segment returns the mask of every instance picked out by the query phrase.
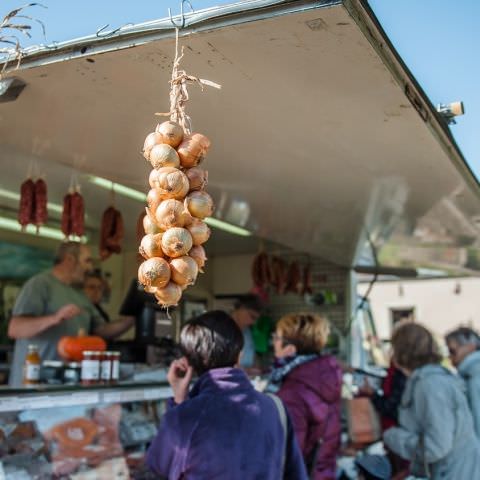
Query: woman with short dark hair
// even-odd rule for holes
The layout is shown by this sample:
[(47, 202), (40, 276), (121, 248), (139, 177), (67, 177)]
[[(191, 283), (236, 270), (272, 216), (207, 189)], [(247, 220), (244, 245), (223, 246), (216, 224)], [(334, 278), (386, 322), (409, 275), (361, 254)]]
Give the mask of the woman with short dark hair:
[(411, 470), (414, 475), (427, 477), (433, 480), (456, 480), (477, 478), (480, 467), (480, 446), (473, 430), (471, 415), (458, 378), (440, 365), (441, 356), (432, 334), (424, 327), (415, 323), (409, 323), (397, 328), (392, 338), (393, 358), (398, 367), (404, 372), (408, 379), (399, 410), (399, 427), (392, 427), (384, 433), (384, 441), (392, 451), (411, 462)]
[[(169, 409), (162, 418), (158, 432), (147, 453), (147, 463), (154, 472), (171, 480), (222, 479), (241, 480), (258, 478), (264, 480), (295, 479), (303, 480), (307, 477), (301, 454), (289, 419), (281, 405), (276, 406), (273, 399), (255, 390), (245, 373), (236, 367), (243, 344), (243, 336), (241, 330), (229, 315), (221, 311), (212, 311), (199, 316), (185, 325), (181, 331), (180, 344), (184, 357), (173, 362), (168, 373), (168, 379), (173, 389), (174, 397)], [(189, 385), (194, 373), (199, 376), (189, 392)]]
[(445, 339), (448, 349), (451, 362), (456, 368), (460, 376), (464, 379), (466, 386), (467, 399), (472, 413), (476, 435), (480, 439), (480, 336), (473, 329), (466, 327), (460, 327), (446, 335)]

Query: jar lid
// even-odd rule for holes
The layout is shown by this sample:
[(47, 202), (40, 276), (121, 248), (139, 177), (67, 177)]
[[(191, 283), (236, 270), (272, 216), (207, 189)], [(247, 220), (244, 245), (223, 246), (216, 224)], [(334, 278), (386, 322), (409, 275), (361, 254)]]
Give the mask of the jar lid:
[(110, 354), (116, 356), (120, 356), (121, 352), (117, 351), (111, 351)]
[(44, 360), (42, 364), (43, 367), (50, 367), (59, 368), (63, 367), (63, 363), (61, 361), (51, 360)]
[(81, 364), (77, 362), (71, 362), (67, 364), (67, 367), (72, 368), (80, 368), (81, 366)]
[(99, 353), (96, 351), (83, 351), (83, 354), (86, 355), (94, 355)]

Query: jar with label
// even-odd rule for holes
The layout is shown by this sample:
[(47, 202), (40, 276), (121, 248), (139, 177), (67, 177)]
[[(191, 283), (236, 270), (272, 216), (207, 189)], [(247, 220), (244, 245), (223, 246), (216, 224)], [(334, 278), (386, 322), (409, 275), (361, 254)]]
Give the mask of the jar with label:
[(40, 373), (40, 379), (42, 383), (54, 385), (63, 384), (63, 370), (64, 366), (62, 362), (57, 360), (47, 360), (42, 363)]
[(103, 352), (101, 359), (100, 372), (100, 380), (104, 383), (109, 383), (111, 379), (112, 359), (112, 352), (106, 351), (107, 352)]
[(71, 362), (65, 365), (63, 380), (65, 384), (76, 384), (80, 383), (81, 375), (81, 364), (77, 362)]
[(84, 351), (81, 366), (81, 380), (82, 384), (86, 385), (90, 385), (97, 384), (99, 380), (100, 366), (100, 353), (95, 351)]
[(39, 383), (40, 379), (40, 367), (41, 361), (37, 345), (28, 345), (28, 352), (25, 358), (23, 376), (23, 385), (34, 385)]
[(112, 351), (114, 352), (110, 352), (111, 357), (111, 378), (109, 382), (114, 383), (118, 382), (119, 378), (120, 362), (120, 352), (116, 351)]

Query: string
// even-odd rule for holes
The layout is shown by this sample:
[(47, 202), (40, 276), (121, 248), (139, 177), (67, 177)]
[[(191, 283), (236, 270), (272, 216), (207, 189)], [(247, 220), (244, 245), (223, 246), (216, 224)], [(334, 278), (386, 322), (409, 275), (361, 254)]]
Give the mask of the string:
[(195, 83), (199, 84), (203, 91), (204, 86), (208, 86), (220, 89), (222, 86), (211, 81), (203, 79), (187, 74), (185, 70), (180, 70), (179, 67), (184, 54), (184, 49), (183, 45), (179, 54), (179, 28), (175, 27), (175, 56), (172, 69), (172, 74), (170, 82), (170, 111), (167, 113), (155, 113), (159, 116), (170, 116), (170, 120), (179, 124), (187, 135), (192, 134), (192, 126), (191, 119), (186, 112), (186, 104), (189, 99), (189, 95), (187, 87), (188, 83)]

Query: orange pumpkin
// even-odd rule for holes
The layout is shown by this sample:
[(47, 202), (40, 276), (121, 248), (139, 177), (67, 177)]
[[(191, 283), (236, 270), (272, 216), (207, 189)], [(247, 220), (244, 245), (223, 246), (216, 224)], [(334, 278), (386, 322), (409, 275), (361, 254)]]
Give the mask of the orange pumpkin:
[(57, 351), (62, 358), (67, 361), (81, 361), (83, 356), (83, 351), (105, 351), (107, 346), (105, 341), (100, 336), (87, 336), (83, 330), (80, 330), (78, 336), (65, 336), (60, 339), (57, 346)]

